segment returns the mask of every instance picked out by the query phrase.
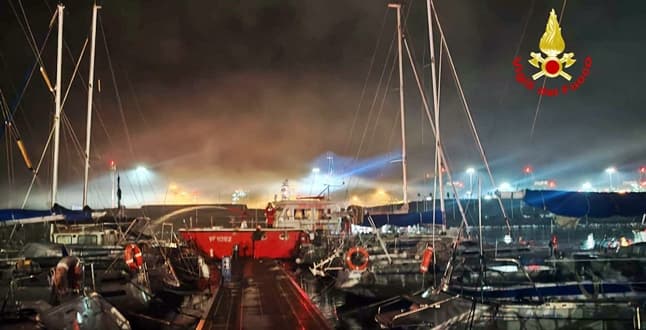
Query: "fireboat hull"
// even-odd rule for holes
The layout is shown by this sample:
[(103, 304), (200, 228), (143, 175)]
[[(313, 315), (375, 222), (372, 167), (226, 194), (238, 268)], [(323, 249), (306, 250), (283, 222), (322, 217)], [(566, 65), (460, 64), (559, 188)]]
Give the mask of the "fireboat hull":
[(291, 259), (296, 257), (298, 253), (301, 240), (306, 238), (306, 233), (298, 229), (272, 229), (264, 228), (262, 231), (262, 239), (254, 241), (253, 236), (255, 229), (199, 228), (201, 229), (181, 229), (179, 232), (183, 239), (194, 242), (199, 250), (207, 256), (213, 259), (219, 259), (232, 256), (236, 250), (239, 257), (263, 258), (276, 259)]

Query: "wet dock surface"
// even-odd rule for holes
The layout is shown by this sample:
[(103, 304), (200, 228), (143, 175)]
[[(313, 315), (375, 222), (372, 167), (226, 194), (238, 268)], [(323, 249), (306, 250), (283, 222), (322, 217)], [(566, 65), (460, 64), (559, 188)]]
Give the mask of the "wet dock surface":
[(232, 262), (230, 278), (224, 273), (222, 286), (214, 300), (212, 307), (201, 329), (207, 330), (218, 329), (332, 329), (315, 305), (293, 279), (289, 273), (277, 262), (269, 260), (239, 259)]

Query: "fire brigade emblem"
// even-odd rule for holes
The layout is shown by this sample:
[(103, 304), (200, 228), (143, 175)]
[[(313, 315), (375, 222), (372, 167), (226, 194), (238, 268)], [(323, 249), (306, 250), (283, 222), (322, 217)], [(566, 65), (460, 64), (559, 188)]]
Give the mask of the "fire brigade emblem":
[[(533, 66), (542, 70), (532, 75), (533, 81), (543, 76), (551, 78), (562, 77), (569, 81), (573, 78), (571, 75), (562, 70), (568, 68), (576, 62), (574, 58), (574, 53), (564, 53), (559, 59), (558, 55), (562, 53), (565, 49), (565, 43), (561, 33), (561, 28), (554, 10), (552, 8), (547, 22), (546, 29), (539, 42), (539, 48), (543, 54), (535, 52), (530, 53), (531, 58), (528, 62)], [(542, 57), (544, 53), (547, 57)]]

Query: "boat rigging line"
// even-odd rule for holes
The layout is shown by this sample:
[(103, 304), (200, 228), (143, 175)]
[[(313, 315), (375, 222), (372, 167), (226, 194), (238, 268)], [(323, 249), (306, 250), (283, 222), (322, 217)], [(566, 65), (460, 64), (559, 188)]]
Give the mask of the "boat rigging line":
[[(539, 94), (539, 95), (536, 108), (534, 115), (530, 132), (530, 140), (532, 139), (537, 121), (541, 103), (542, 103), (543, 94)], [(559, 25), (560, 25), (564, 15), (564, 11), (568, 0), (564, 0), (563, 3), (559, 17)], [(542, 87), (544, 90), (547, 80), (547, 76), (544, 76), (543, 79)]]
[[(377, 99), (382, 87), (383, 80), (385, 73), (393, 48), (394, 38), (389, 47), (389, 50), (378, 81), (376, 88), (375, 93), (370, 106), (368, 114), (358, 147), (354, 157), (353, 158), (353, 162), (357, 162), (362, 151), (364, 143), (366, 139), (366, 135), (371, 121)], [(394, 65), (396, 60), (397, 59), (393, 57), (391, 65), (391, 69), (386, 86), (384, 89), (384, 100), (386, 96), (388, 88), (387, 87), (390, 81), (390, 79), (394, 70)], [(349, 192), (351, 186), (351, 182), (352, 178), (350, 178), (346, 190), (346, 199)]]
[[(359, 102), (355, 110), (352, 123), (349, 131), (350, 133), (345, 146), (345, 151), (348, 152), (351, 144), (354, 130), (366, 92), (368, 83), (370, 78), (376, 57), (377, 52), (379, 48), (384, 31), (388, 11), (386, 9), (383, 16), (379, 35), (377, 39), (369, 65), (368, 72), (365, 79), (360, 96)], [(392, 42), (391, 45), (392, 48)]]
[(32, 163), (28, 155), (20, 134), (12, 117), (11, 112), (2, 89), (0, 89), (0, 107), (2, 110), (6, 128), (5, 132), (6, 138), (6, 152), (7, 152), (9, 183), (12, 184), (14, 171), (13, 164), (13, 156), (11, 152), (11, 138), (13, 137), (17, 145), (19, 151), (28, 170), (32, 172), (34, 171)]
[[(484, 149), (481, 142), (470, 110), (455, 67), (447, 42), (438, 17), (437, 12), (432, 0), (429, 1), (431, 5), (433, 14), (435, 18), (441, 38), (442, 43), (445, 48), (449, 66), (450, 66), (462, 103), (469, 122), (472, 134), (474, 137), (491, 183), (493, 187), (496, 187), (495, 181), (492, 174)], [(511, 226), (508, 217), (499, 195), (495, 194), (497, 200), (505, 221), (507, 228), (507, 232), (511, 237)], [(446, 160), (442, 157), (440, 158)]]
[(392, 76), (394, 72), (395, 68), (395, 58), (393, 58), (393, 63), (392, 63), (390, 72), (386, 82), (383, 96), (381, 99), (378, 112), (375, 120), (375, 124), (373, 127), (371, 136), (369, 140), (370, 141), (374, 141), (374, 139), (378, 130), (378, 126), (377, 124), (379, 121), (383, 112), (384, 107), (386, 99), (388, 95), (387, 91), (390, 84), (392, 80)]
[(132, 156), (135, 156), (135, 154), (130, 134), (125, 115), (121, 98), (118, 87), (114, 69), (111, 58), (104, 27), (102, 23), (101, 15), (98, 15), (98, 20), (107, 57), (108, 65), (111, 75), (112, 80), (114, 87), (116, 98), (121, 120), (124, 127), (125, 134), (128, 145), (129, 150)]
[[(395, 117), (393, 121), (391, 122), (393, 123), (391, 129), (388, 140), (387, 145), (388, 149), (392, 150), (393, 144), (393, 140), (395, 135), (396, 129), (399, 123), (400, 117), (398, 113), (397, 113), (393, 116)], [(382, 178), (386, 169), (382, 167), (380, 170), (378, 178)]]
[[(521, 31), (521, 35), (516, 47), (514, 54), (512, 58), (516, 58), (520, 52), (520, 49), (525, 38), (526, 32), (534, 10), (536, 0), (532, 0), (530, 6), (529, 10), (526, 16), (525, 22)], [(504, 86), (503, 92), (501, 94), (498, 101), (498, 107), (502, 107), (503, 103), (504, 103), (504, 99), (507, 95), (511, 81), (507, 80)], [(495, 122), (493, 129), (495, 132)]]
[[(111, 72), (117, 98), (117, 101), (124, 126), (129, 147), (131, 153), (133, 153), (133, 149), (127, 124), (125, 120), (125, 116), (118, 88), (116, 84), (116, 78), (108, 47), (104, 29), (97, 11), (97, 17), (101, 25), (103, 39), (109, 66)], [(67, 116), (63, 112), (63, 121), (65, 125), (69, 130), (76, 149), (80, 157), (84, 159), (88, 163), (90, 155), (84, 152), (79, 139), (72, 127), (71, 122)], [(92, 100), (87, 101), (92, 105), (96, 112), (98, 120), (110, 142), (112, 144), (112, 139), (98, 110), (98, 105)], [(88, 39), (86, 38), (81, 54), (76, 65), (72, 79), (73, 80), (76, 76), (81, 59), (88, 42)], [(83, 86), (85, 86), (89, 94), (90, 87), (80, 75), (79, 75)], [(73, 59), (69, 45), (65, 41), (65, 46), (69, 56)], [(68, 86), (63, 103), (64, 104), (70, 89)], [(83, 180), (87, 180), (86, 175), (85, 175)], [(87, 195), (84, 190), (84, 196), (88, 196)], [(85, 200), (83, 204), (87, 204)], [(70, 88), (72, 83), (70, 82)]]
[[(372, 121), (373, 112), (383, 85), (383, 79), (392, 53), (394, 49), (394, 44), (398, 34), (395, 31), (392, 36), (390, 44), (388, 48), (388, 52), (385, 58), (384, 62), (374, 95), (369, 109), (368, 118), (364, 127), (359, 145), (352, 161), (355, 162), (358, 160), (363, 148), (364, 143), (366, 139), (366, 135), (369, 129), (369, 126)], [(379, 113), (380, 113), (383, 108), (388, 91), (388, 87), (393, 73), (396, 61), (396, 57), (393, 57), (390, 65), (391, 69), (386, 85), (383, 89), (384, 96), (383, 96)], [(346, 200), (349, 196), (349, 192), (351, 188), (351, 182), (352, 178), (349, 178), (346, 188)], [(380, 40), (384, 30), (383, 26), (388, 10), (386, 10), (379, 38)], [(402, 22), (406, 22), (407, 18), (410, 13), (410, 7), (409, 7)], [(370, 73), (372, 72), (372, 66), (366, 78), (366, 84), (370, 77)], [(375, 55), (379, 47), (379, 42), (373, 54)], [(362, 90), (362, 95), (360, 104), (362, 104), (363, 96), (364, 92)], [(377, 126), (379, 122), (375, 121), (374, 125)], [(360, 109), (358, 106), (356, 114)], [(352, 143), (349, 140), (348, 145)]]
[[(33, 76), (34, 73), (40, 61), (40, 55), (44, 50), (47, 44), (50, 35), (53, 29), (53, 23), (58, 13), (54, 12), (51, 20), (49, 25), (49, 29), (45, 37), (39, 50), (35, 53), (36, 57), (36, 60), (24, 84), (22, 89), (18, 95), (14, 105), (10, 112), (12, 121), (19, 107)], [(45, 73), (44, 66), (40, 65), (40, 70), (47, 84), (48, 78)], [(29, 38), (27, 38), (28, 43), (31, 48), (31, 42)], [(49, 86), (48, 87), (53, 93), (53, 89)], [(19, 19), (18, 15), (16, 18)], [(52, 85), (50, 83), (47, 85)], [(8, 2), (11, 4), (11, 1)]]
[(41, 166), (52, 138), (54, 133), (54, 128), (52, 125), (52, 129), (50, 131), (49, 135), (38, 163), (32, 176), (32, 179), (26, 193), (22, 203), (20, 208), (24, 209), (28, 200), (35, 181), (36, 180)]
[[(78, 58), (71, 78), (66, 90), (65, 95), (61, 103), (61, 117), (65, 128), (68, 129), (69, 133), (72, 137), (73, 143), (79, 153), (83, 155), (82, 147), (74, 131), (69, 118), (65, 115), (63, 111), (66, 100), (72, 85), (74, 81), (88, 41), (87, 37)], [(52, 130), (47, 141), (44, 148), (38, 165), (33, 172), (31, 181), (22, 204), (21, 208), (24, 208), (29, 198), (32, 189), (39, 171), (40, 166), (43, 160), (44, 156), (47, 152), (50, 141), (54, 130)]]
[[(430, 124), (433, 135), (437, 138), (437, 133), (435, 123), (431, 116), (429, 106), (422, 86), (417, 73), (416, 67), (413, 60), (408, 43), (406, 38), (403, 39), (405, 47), (412, 70), (420, 93), (423, 100), (423, 104)], [(462, 218), (462, 222), (466, 229), (470, 228), (469, 227), (464, 210), (458, 197), (459, 196), (455, 185), (451, 184), (452, 189), (455, 197), (456, 202)], [(450, 182), (453, 182), (449, 165), (448, 166), (448, 161), (445, 156), (444, 149), (442, 144), (438, 144), (439, 155), (445, 165), (447, 176)]]
[[(36, 58), (36, 62), (40, 65), (42, 70), (44, 66), (42, 61), (41, 54), (38, 50), (36, 42), (27, 17), (22, 4), (22, 0), (17, 1), (19, 5), (22, 14), (22, 18), (19, 16), (13, 3), (11, 0), (8, 1), (8, 2), (16, 18), (21, 29), (27, 40), (28, 45)], [(50, 22), (50, 31), (53, 26), (53, 22), (55, 21), (55, 17), (56, 13), (55, 13)]]

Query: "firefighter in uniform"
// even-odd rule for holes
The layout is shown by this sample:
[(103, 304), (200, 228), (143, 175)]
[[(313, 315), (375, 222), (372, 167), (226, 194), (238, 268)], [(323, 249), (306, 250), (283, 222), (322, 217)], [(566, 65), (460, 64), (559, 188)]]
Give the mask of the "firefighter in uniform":
[(268, 228), (273, 228), (273, 226), (275, 219), (275, 213), (276, 211), (270, 201), (265, 209), (264, 214), (266, 219), (266, 223)]

